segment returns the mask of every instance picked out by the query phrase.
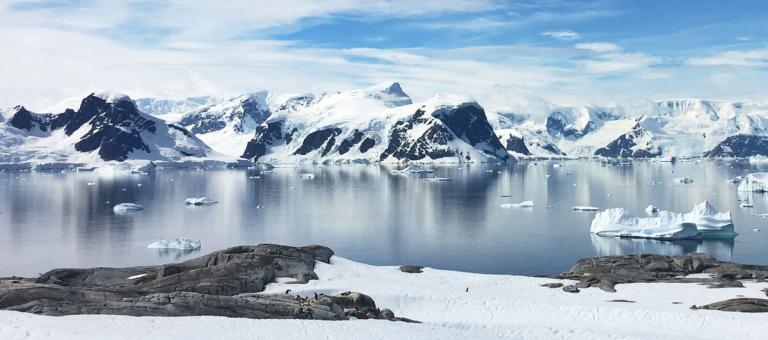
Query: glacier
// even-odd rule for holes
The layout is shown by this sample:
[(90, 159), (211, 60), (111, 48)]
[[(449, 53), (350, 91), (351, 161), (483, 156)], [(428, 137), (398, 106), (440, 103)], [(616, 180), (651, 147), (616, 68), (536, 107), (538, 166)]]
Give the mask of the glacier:
[(725, 238), (735, 237), (734, 226), (730, 212), (720, 212), (707, 201), (698, 204), (688, 213), (678, 213), (666, 211), (657, 211), (653, 216), (644, 218), (636, 217), (622, 208), (607, 209), (596, 214), (591, 224), (590, 232), (599, 236), (608, 236), (630, 238), (641, 238), (665, 240)]

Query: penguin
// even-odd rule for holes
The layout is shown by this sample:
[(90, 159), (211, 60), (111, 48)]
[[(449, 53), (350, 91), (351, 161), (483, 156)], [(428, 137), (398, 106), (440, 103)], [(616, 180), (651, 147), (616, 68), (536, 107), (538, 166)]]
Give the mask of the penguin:
[(469, 287), (467, 287), (465, 291), (465, 292), (469, 292)]
[(291, 289), (287, 289), (285, 292), (286, 296), (287, 295), (291, 293)]
[(317, 293), (315, 291), (314, 294), (314, 298), (315, 300), (319, 300), (319, 297)]

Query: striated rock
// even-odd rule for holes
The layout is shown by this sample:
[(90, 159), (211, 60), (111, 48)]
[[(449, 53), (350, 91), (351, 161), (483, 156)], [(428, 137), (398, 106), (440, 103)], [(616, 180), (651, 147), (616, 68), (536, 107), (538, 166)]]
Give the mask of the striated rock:
[(564, 291), (570, 293), (578, 293), (581, 291), (576, 286), (572, 285), (567, 285), (562, 288), (563, 290)]
[(564, 284), (560, 283), (546, 283), (541, 285), (542, 287), (551, 288), (559, 288), (564, 286)]

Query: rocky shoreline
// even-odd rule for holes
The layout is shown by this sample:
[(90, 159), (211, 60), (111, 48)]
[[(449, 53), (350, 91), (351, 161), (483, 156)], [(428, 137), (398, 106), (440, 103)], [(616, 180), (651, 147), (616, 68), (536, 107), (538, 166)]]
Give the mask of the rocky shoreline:
[(333, 250), (322, 246), (293, 247), (269, 244), (234, 247), (182, 262), (156, 266), (116, 268), (54, 269), (35, 279), (11, 278), (0, 279), (0, 309), (55, 316), (85, 314), (106, 314), (140, 316), (219, 316), (264, 319), (299, 319), (346, 320), (352, 317), (360, 319), (384, 319), (396, 321), (413, 321), (396, 317), (391, 310), (378, 308), (372, 298), (361, 293), (347, 292), (334, 296), (319, 294), (309, 297), (291, 295), (289, 289), (283, 294), (259, 294), (267, 284), (276, 282), (278, 278), (290, 278), (292, 283), (301, 284), (317, 278), (314, 271), (315, 261), (329, 263)]
[[(218, 316), (259, 319), (309, 319), (326, 320), (379, 319), (410, 322), (415, 321), (395, 316), (392, 310), (380, 308), (370, 296), (356, 292), (346, 292), (336, 295), (327, 295), (317, 291), (311, 296), (292, 295), (291, 288), (280, 294), (263, 293), (267, 284), (277, 282), (301, 285), (318, 278), (314, 271), (316, 261), (328, 263), (334, 254), (331, 249), (321, 246), (294, 247), (269, 244), (229, 248), (183, 262), (156, 266), (117, 268), (54, 269), (36, 278), (0, 278), (0, 309), (55, 316), (86, 314), (101, 314), (141, 316)], [(552, 279), (578, 281), (572, 285), (557, 281), (541, 285), (550, 288), (561, 288), (564, 292), (577, 293), (584, 289), (595, 287), (609, 293), (616, 292), (616, 285), (634, 283), (698, 283), (714, 289), (744, 287), (740, 280), (768, 281), (768, 266), (748, 265), (719, 261), (704, 254), (673, 256), (641, 254), (637, 255), (595, 257), (578, 260), (568, 272), (547, 277)], [(740, 297), (690, 308), (726, 311), (751, 312), (768, 312), (768, 299)], [(418, 276), (424, 267), (410, 265), (400, 267), (399, 271)], [(635, 301), (616, 299), (610, 301), (630, 303)], [(691, 274), (709, 274), (690, 277)]]

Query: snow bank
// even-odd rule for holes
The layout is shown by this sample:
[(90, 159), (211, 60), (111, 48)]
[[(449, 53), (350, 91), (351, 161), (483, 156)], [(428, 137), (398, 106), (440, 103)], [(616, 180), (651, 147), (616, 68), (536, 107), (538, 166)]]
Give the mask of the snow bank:
[(219, 202), (214, 200), (207, 197), (201, 197), (197, 198), (187, 198), (185, 201), (185, 205), (193, 205), (198, 206), (203, 205), (207, 205), (219, 203)]
[(500, 207), (503, 208), (533, 208), (535, 204), (531, 201), (522, 201), (524, 202), (516, 203), (511, 203), (501, 204)]
[(124, 214), (129, 213), (136, 212), (146, 209), (142, 206), (134, 203), (122, 203), (115, 205), (113, 208), (113, 212), (117, 214)]
[(197, 240), (177, 238), (171, 241), (167, 240), (160, 240), (147, 245), (147, 248), (164, 249), (199, 249), (201, 246), (201, 241)]
[[(665, 240), (715, 238), (727, 238), (736, 236), (730, 212), (721, 213), (707, 201), (695, 205), (691, 212), (683, 214), (666, 211), (656, 211), (655, 215), (645, 218), (636, 217), (622, 208), (610, 209), (597, 213), (592, 222), (590, 229), (591, 233), (601, 236), (656, 239)], [(650, 214), (649, 209), (654, 206), (650, 206), (645, 210)]]
[(768, 192), (768, 172), (758, 172), (747, 175), (743, 178), (739, 184), (738, 191), (743, 192)]

